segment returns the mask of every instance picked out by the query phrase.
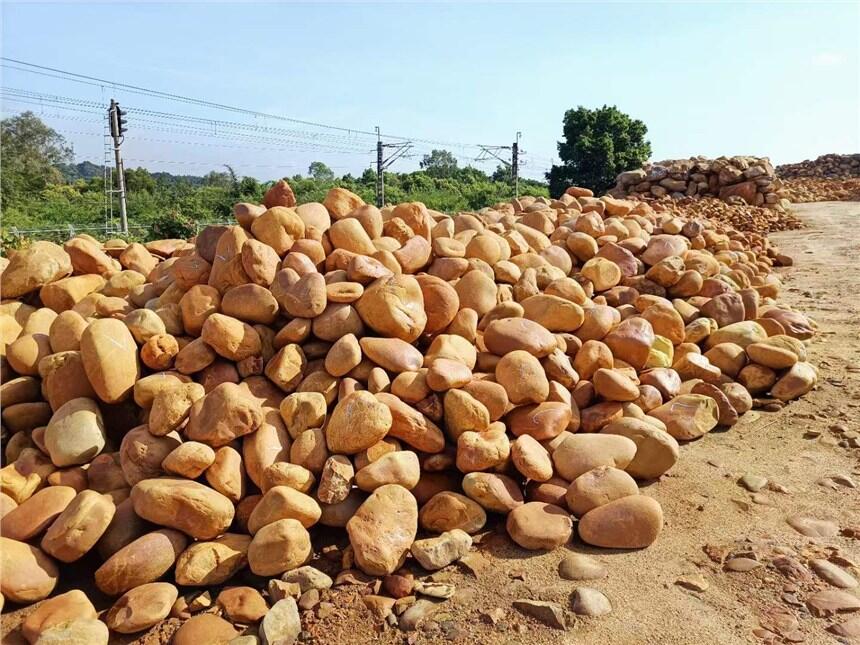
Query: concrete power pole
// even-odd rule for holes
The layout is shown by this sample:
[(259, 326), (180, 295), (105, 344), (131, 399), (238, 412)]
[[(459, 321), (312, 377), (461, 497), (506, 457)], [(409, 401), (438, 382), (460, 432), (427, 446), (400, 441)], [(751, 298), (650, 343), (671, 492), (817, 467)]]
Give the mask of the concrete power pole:
[(378, 126), (375, 127), (378, 138), (377, 145), (377, 165), (376, 200), (377, 207), (380, 208), (384, 205), (384, 186), (383, 163), (383, 144), (381, 139), (380, 130)]
[[(376, 207), (383, 208), (385, 198), (384, 191), (384, 170), (393, 164), (393, 162), (402, 157), (410, 150), (412, 146), (411, 142), (395, 143), (386, 144), (382, 142), (379, 126), (375, 127), (378, 138), (377, 145), (377, 158), (376, 165), (377, 171), (376, 194)], [(384, 148), (391, 148), (395, 151), (385, 158), (384, 154)]]
[(117, 188), (119, 196), (121, 233), (128, 235), (128, 227), (126, 193), (123, 164), (121, 154), (120, 147), (124, 138), (125, 126), (126, 122), (124, 118), (125, 112), (121, 110), (118, 103), (112, 98), (109, 110), (109, 115), (110, 131), (113, 142), (117, 180)]
[(519, 141), (522, 133), (518, 131), (516, 134), (516, 139), (512, 146), (512, 160), (511, 164), (512, 178), (514, 184), (515, 194), (515, 198), (519, 197), (518, 183), (519, 175), (518, 171), (519, 161)]

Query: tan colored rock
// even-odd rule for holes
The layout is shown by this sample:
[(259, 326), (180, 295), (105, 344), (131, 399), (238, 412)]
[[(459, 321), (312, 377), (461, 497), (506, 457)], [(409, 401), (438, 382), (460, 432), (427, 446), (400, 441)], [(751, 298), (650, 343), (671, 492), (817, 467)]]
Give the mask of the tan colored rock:
[(206, 443), (216, 448), (225, 445), (237, 438), (253, 432), (263, 424), (262, 408), (259, 401), (251, 395), (247, 389), (232, 383), (222, 383), (209, 392), (206, 396), (195, 401), (191, 407), (187, 424), (185, 428), (185, 434), (189, 439)]
[(499, 356), (503, 356), (515, 350), (524, 351), (538, 358), (548, 355), (556, 346), (555, 338), (548, 330), (536, 322), (523, 318), (505, 318), (493, 322), (488, 325), (484, 333), (484, 341), (489, 351)]
[(219, 355), (229, 360), (239, 361), (261, 353), (261, 340), (259, 334), (251, 325), (236, 318), (218, 313), (213, 313), (206, 318), (201, 330), (201, 338)]
[(56, 585), (59, 575), (58, 568), (54, 561), (38, 548), (0, 535), (0, 570), (3, 574), (0, 578), (0, 592), (7, 601), (22, 603), (32, 603), (43, 599), (50, 595)]
[(457, 452), (456, 463), (458, 470), (465, 473), (486, 470), (500, 466), (507, 461), (511, 450), (510, 441), (507, 436), (505, 426), (501, 423), (494, 423), (486, 430), (481, 432), (467, 431), (460, 434), (457, 441)]
[(416, 371), (422, 366), (423, 358), (419, 350), (410, 344), (397, 338), (377, 338), (365, 337), (359, 341), (363, 354), (369, 359), (384, 369), (397, 373), (409, 371)]
[(65, 510), (77, 494), (75, 489), (68, 486), (49, 486), (37, 492), (31, 497), (5, 514), (0, 521), (0, 534), (7, 538), (24, 542), (39, 534), (50, 526), (56, 517)]
[(634, 478), (646, 480), (658, 478), (668, 471), (677, 461), (679, 456), (679, 447), (677, 441), (667, 432), (639, 419), (624, 418), (608, 424), (599, 431), (604, 434), (614, 434), (626, 437), (635, 442), (637, 447), (634, 459), (625, 467), (625, 471)]
[(512, 478), (502, 474), (487, 472), (473, 472), (465, 475), (462, 481), (462, 487), (467, 496), (476, 502), (486, 510), (504, 514), (523, 504), (523, 495), (519, 485)]
[(347, 524), (347, 529), (358, 567), (370, 575), (383, 575), (392, 573), (401, 566), (415, 538), (418, 522), (418, 510), (414, 497), (403, 487), (396, 485), (385, 485), (376, 489), (371, 495), (359, 508)]
[(535, 438), (527, 434), (518, 437), (511, 446), (511, 458), (518, 471), (528, 479), (536, 481), (548, 481), (553, 475), (553, 467), (551, 457), (544, 447)]
[(810, 391), (816, 384), (818, 377), (818, 373), (816, 369), (812, 364), (805, 362), (797, 362), (782, 376), (778, 380), (771, 390), (771, 394), (775, 397), (783, 401), (789, 401), (799, 397)]
[(692, 440), (700, 437), (714, 428), (719, 420), (719, 413), (716, 401), (709, 397), (699, 394), (685, 394), (675, 397), (663, 405), (650, 411), (649, 415), (657, 418), (665, 424), (668, 432), (675, 438), (679, 440)]
[(128, 328), (119, 320), (106, 318), (92, 321), (84, 331), (81, 338), (81, 355), (87, 376), (98, 397), (106, 403), (118, 403), (129, 396), (140, 374), (140, 369), (138, 361), (137, 346)]
[[(402, 440), (417, 450), (429, 453), (437, 453), (443, 450), (445, 443), (445, 439), (441, 429), (423, 414), (393, 394), (381, 392), (375, 395), (377, 399), (388, 407), (392, 417), (392, 424), (387, 436)], [(394, 389), (394, 382), (391, 388)]]
[(497, 382), (503, 386), (511, 403), (517, 404), (526, 403), (539, 403), (545, 400), (549, 393), (549, 384), (543, 368), (535, 356), (525, 350), (514, 350), (504, 355), (496, 366), (495, 373)]
[(371, 492), (384, 485), (391, 484), (396, 484), (408, 489), (414, 488), (418, 483), (420, 476), (420, 466), (417, 454), (411, 451), (396, 451), (385, 454), (362, 468), (355, 473), (355, 482), (359, 489)]
[(81, 558), (92, 548), (107, 529), (116, 510), (114, 503), (110, 497), (91, 490), (84, 490), (76, 496), (57, 517), (46, 532), (40, 543), (43, 550), (50, 555), (63, 562), (72, 562)]
[(362, 351), (358, 340), (354, 334), (347, 334), (335, 342), (326, 355), (325, 364), (325, 369), (333, 376), (340, 377), (346, 375), (360, 363), (362, 358)]
[(282, 519), (293, 519), (298, 521), (306, 528), (313, 526), (319, 519), (321, 512), (319, 505), (312, 497), (287, 486), (274, 486), (266, 492), (251, 514), (248, 520), (248, 530), (253, 535), (267, 525)]
[(192, 617), (180, 626), (173, 636), (172, 645), (200, 645), (201, 643), (226, 644), (233, 640), (238, 634), (237, 630), (226, 620), (210, 613), (203, 613)]
[(621, 498), (598, 507), (585, 514), (579, 521), (578, 532), (581, 539), (588, 544), (608, 548), (634, 549), (647, 547), (655, 541), (662, 529), (663, 523), (662, 507), (656, 501), (644, 495), (635, 495)]
[(225, 532), (232, 522), (234, 515), (234, 507), (228, 498), (214, 490), (194, 481), (164, 477), (163, 478), (142, 480), (132, 488), (131, 495), (135, 511), (139, 516), (156, 524), (180, 530), (197, 540), (211, 539)]
[(620, 498), (639, 493), (638, 487), (632, 477), (624, 471), (607, 466), (600, 466), (581, 475), (574, 480), (567, 489), (566, 500), (568, 509), (577, 517), (581, 517), (593, 509)]
[(106, 441), (104, 423), (98, 405), (89, 398), (76, 398), (65, 403), (55, 412), (47, 426), (44, 437), (45, 445), (54, 464), (60, 467), (88, 463), (103, 450)]
[(194, 543), (182, 552), (177, 559), (175, 576), (177, 584), (185, 586), (212, 586), (225, 583), (247, 565), (249, 547), (251, 543), (251, 537), (243, 534), (227, 533), (214, 540)]
[(28, 615), (21, 625), (21, 633), (28, 642), (33, 643), (37, 642), (41, 634), (55, 627), (71, 621), (88, 620), (96, 620), (98, 615), (91, 602), (82, 591), (76, 589), (66, 593), (55, 596), (43, 602)]
[(479, 531), (486, 524), (486, 514), (483, 508), (478, 503), (463, 495), (449, 491), (443, 491), (435, 495), (422, 507), (418, 516), (418, 520), (422, 528), (432, 532), (441, 533), (455, 529), (459, 529), (471, 534)]
[(407, 342), (412, 342), (422, 333), (427, 322), (422, 291), (419, 284), (414, 277), (406, 275), (379, 278), (368, 286), (356, 305), (359, 314), (366, 324), (385, 337), (398, 338)]
[(563, 509), (553, 505), (540, 502), (529, 502), (511, 511), (507, 518), (506, 529), (512, 540), (522, 547), (531, 550), (551, 550), (566, 543), (570, 539), (572, 532), (572, 521), (570, 515)]
[(37, 241), (25, 249), (19, 250), (11, 256), (9, 264), (3, 271), (3, 298), (17, 298), (37, 290), (50, 283), (54, 282), (71, 274), (73, 269), (71, 259), (67, 252), (57, 245), (50, 242)]
[(229, 499), (235, 504), (245, 497), (246, 477), (241, 455), (238, 451), (230, 446), (222, 446), (216, 452), (214, 461), (207, 469), (205, 473), (207, 483), (214, 489)]
[(609, 466), (624, 470), (634, 458), (637, 450), (636, 445), (632, 440), (622, 436), (605, 434), (576, 434), (566, 436), (551, 454), (557, 474), (567, 480), (572, 481), (586, 472), (600, 466)]
[(118, 595), (143, 584), (156, 581), (173, 566), (177, 558), (187, 545), (189, 539), (178, 531), (170, 529), (160, 529), (137, 538), (111, 555), (95, 572), (95, 583), (101, 591), (109, 595)]
[(172, 607), (178, 596), (178, 591), (174, 585), (164, 582), (155, 582), (142, 585), (127, 592), (117, 600), (105, 615), (105, 622), (111, 630), (124, 634), (136, 633), (152, 627), (168, 616)]
[(529, 435), (541, 442), (557, 436), (570, 426), (572, 418), (572, 409), (569, 402), (547, 401), (536, 405), (526, 405), (516, 408), (507, 415), (505, 420), (512, 433), (516, 436)]
[(354, 454), (371, 446), (384, 437), (392, 426), (392, 414), (388, 407), (368, 392), (358, 391), (347, 396), (335, 406), (325, 433), (328, 447), (333, 453)]

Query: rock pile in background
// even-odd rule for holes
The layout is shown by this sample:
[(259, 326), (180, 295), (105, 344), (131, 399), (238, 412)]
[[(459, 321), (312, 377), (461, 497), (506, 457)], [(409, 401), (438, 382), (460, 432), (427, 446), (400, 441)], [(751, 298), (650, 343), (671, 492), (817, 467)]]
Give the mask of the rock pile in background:
[(772, 209), (780, 213), (784, 212), (789, 204), (781, 190), (781, 184), (768, 158), (743, 156), (711, 158), (697, 157), (646, 164), (643, 168), (629, 170), (618, 175), (616, 187), (609, 193), (617, 198), (632, 195), (681, 199), (685, 197), (715, 197), (734, 205), (744, 204)]
[(677, 200), (667, 198), (648, 200), (656, 212), (668, 212), (677, 216), (705, 218), (740, 231), (763, 234), (778, 231), (804, 228), (802, 222), (789, 211), (782, 212), (772, 209), (746, 205), (731, 205), (719, 199), (708, 197), (685, 197)]
[(833, 201), (860, 201), (860, 178), (839, 179), (835, 178), (809, 177), (800, 177), (792, 179), (788, 179), (783, 182), (785, 192), (790, 200), (795, 203)]
[(782, 179), (791, 179), (805, 177), (834, 178), (841, 178), (860, 177), (860, 154), (824, 154), (813, 160), (806, 160), (798, 163), (781, 165), (776, 167), (776, 173)]
[(42, 241), (14, 253), (2, 267), (2, 414), (5, 466), (0, 470), (2, 599), (27, 604), (50, 597), (71, 562), (116, 602), (100, 619), (90, 599), (77, 590), (49, 599), (20, 628), (28, 641), (107, 643), (108, 631), (136, 634), (169, 616), (185, 620), (173, 643), (226, 642), (246, 626), (265, 643), (294, 643), (308, 617), (331, 612), (339, 585), (367, 584), (364, 602), (379, 625), (411, 630), (454, 588), (426, 576), (471, 554), (473, 538), (493, 518), (503, 522), (512, 540), (525, 549), (553, 549), (573, 539), (606, 548), (644, 548), (654, 542), (663, 528), (663, 509), (636, 483), (661, 478), (679, 458), (679, 442), (693, 441), (718, 426), (731, 426), (755, 404), (780, 405), (810, 391), (818, 378), (803, 345), (816, 331), (805, 315), (776, 304), (781, 282), (773, 267), (791, 262), (762, 235), (724, 226), (713, 218), (682, 216), (660, 204), (593, 196), (587, 189), (571, 188), (560, 200), (526, 198), (451, 217), (412, 202), (378, 210), (343, 188), (332, 189), (323, 203), (298, 204), (285, 181), (268, 191), (263, 205), (236, 204), (236, 226), (208, 226), (194, 241), (163, 240), (143, 245), (78, 236), (62, 246)]

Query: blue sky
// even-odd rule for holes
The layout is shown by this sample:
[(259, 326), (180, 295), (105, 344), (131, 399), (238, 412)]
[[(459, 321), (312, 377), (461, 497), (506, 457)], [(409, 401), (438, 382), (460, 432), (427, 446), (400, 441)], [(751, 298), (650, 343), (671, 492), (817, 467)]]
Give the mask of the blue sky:
[[(490, 4), (140, 4), (110, 3), (18, 4), (2, 3), (2, 52), (5, 57), (273, 114), (368, 131), (378, 125), (387, 133), (433, 141), (505, 145), (521, 130), (526, 175), (540, 175), (555, 155), (565, 109), (612, 104), (647, 123), (654, 159), (721, 154), (769, 155), (776, 163), (796, 161), (826, 153), (860, 151), (860, 4), (784, 3)], [(229, 162), (242, 174), (266, 178), (302, 172), (316, 158), (342, 172), (361, 172), (372, 160), (372, 137), (322, 130), (22, 72), (2, 67), (3, 87), (98, 102), (115, 97), (126, 106), (229, 122), (211, 129), (219, 136), (207, 137), (205, 127), (163, 116), (145, 123), (140, 114), (129, 114), (129, 135), (123, 147), (129, 165), (198, 175)], [(80, 158), (100, 162), (104, 153), (97, 107), (77, 112), (42, 102), (27, 103), (3, 102), (4, 115), (31, 108), (68, 137)], [(437, 145), (422, 142), (393, 169), (415, 168), (422, 154)], [(479, 152), (468, 146), (451, 148), (465, 162)], [(308, 131), (324, 135), (308, 144)], [(264, 128), (249, 136), (248, 124)], [(491, 172), (493, 163), (478, 166)]]

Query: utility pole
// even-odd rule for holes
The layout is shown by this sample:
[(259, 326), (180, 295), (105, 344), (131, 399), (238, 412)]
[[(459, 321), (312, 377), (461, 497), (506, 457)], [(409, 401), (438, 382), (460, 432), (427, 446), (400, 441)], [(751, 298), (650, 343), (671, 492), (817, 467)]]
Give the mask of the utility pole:
[(518, 131), (516, 134), (516, 139), (512, 146), (512, 163), (511, 161), (512, 179), (514, 184), (515, 196), (518, 200), (519, 195), (518, 184), (519, 174), (518, 170), (519, 166), (519, 141), (522, 133)]
[[(378, 137), (377, 146), (377, 159), (376, 163), (377, 171), (376, 194), (376, 205), (380, 208), (384, 206), (384, 170), (393, 164), (394, 161), (404, 156), (412, 146), (411, 142), (397, 143), (393, 143), (387, 144), (382, 142), (379, 126), (375, 128)], [(384, 148), (392, 148), (395, 150), (386, 158), (384, 158)]]
[(376, 202), (377, 207), (380, 208), (384, 205), (384, 176), (382, 171), (383, 165), (383, 146), (379, 126), (376, 126), (375, 129), (378, 137), (377, 146), (377, 163)]
[(118, 103), (112, 98), (109, 110), (110, 133), (113, 140), (113, 144), (117, 177), (117, 189), (119, 194), (120, 216), (120, 224), (122, 234), (128, 235), (127, 208), (124, 171), (120, 148), (123, 140), (126, 129), (125, 111), (121, 110)]

